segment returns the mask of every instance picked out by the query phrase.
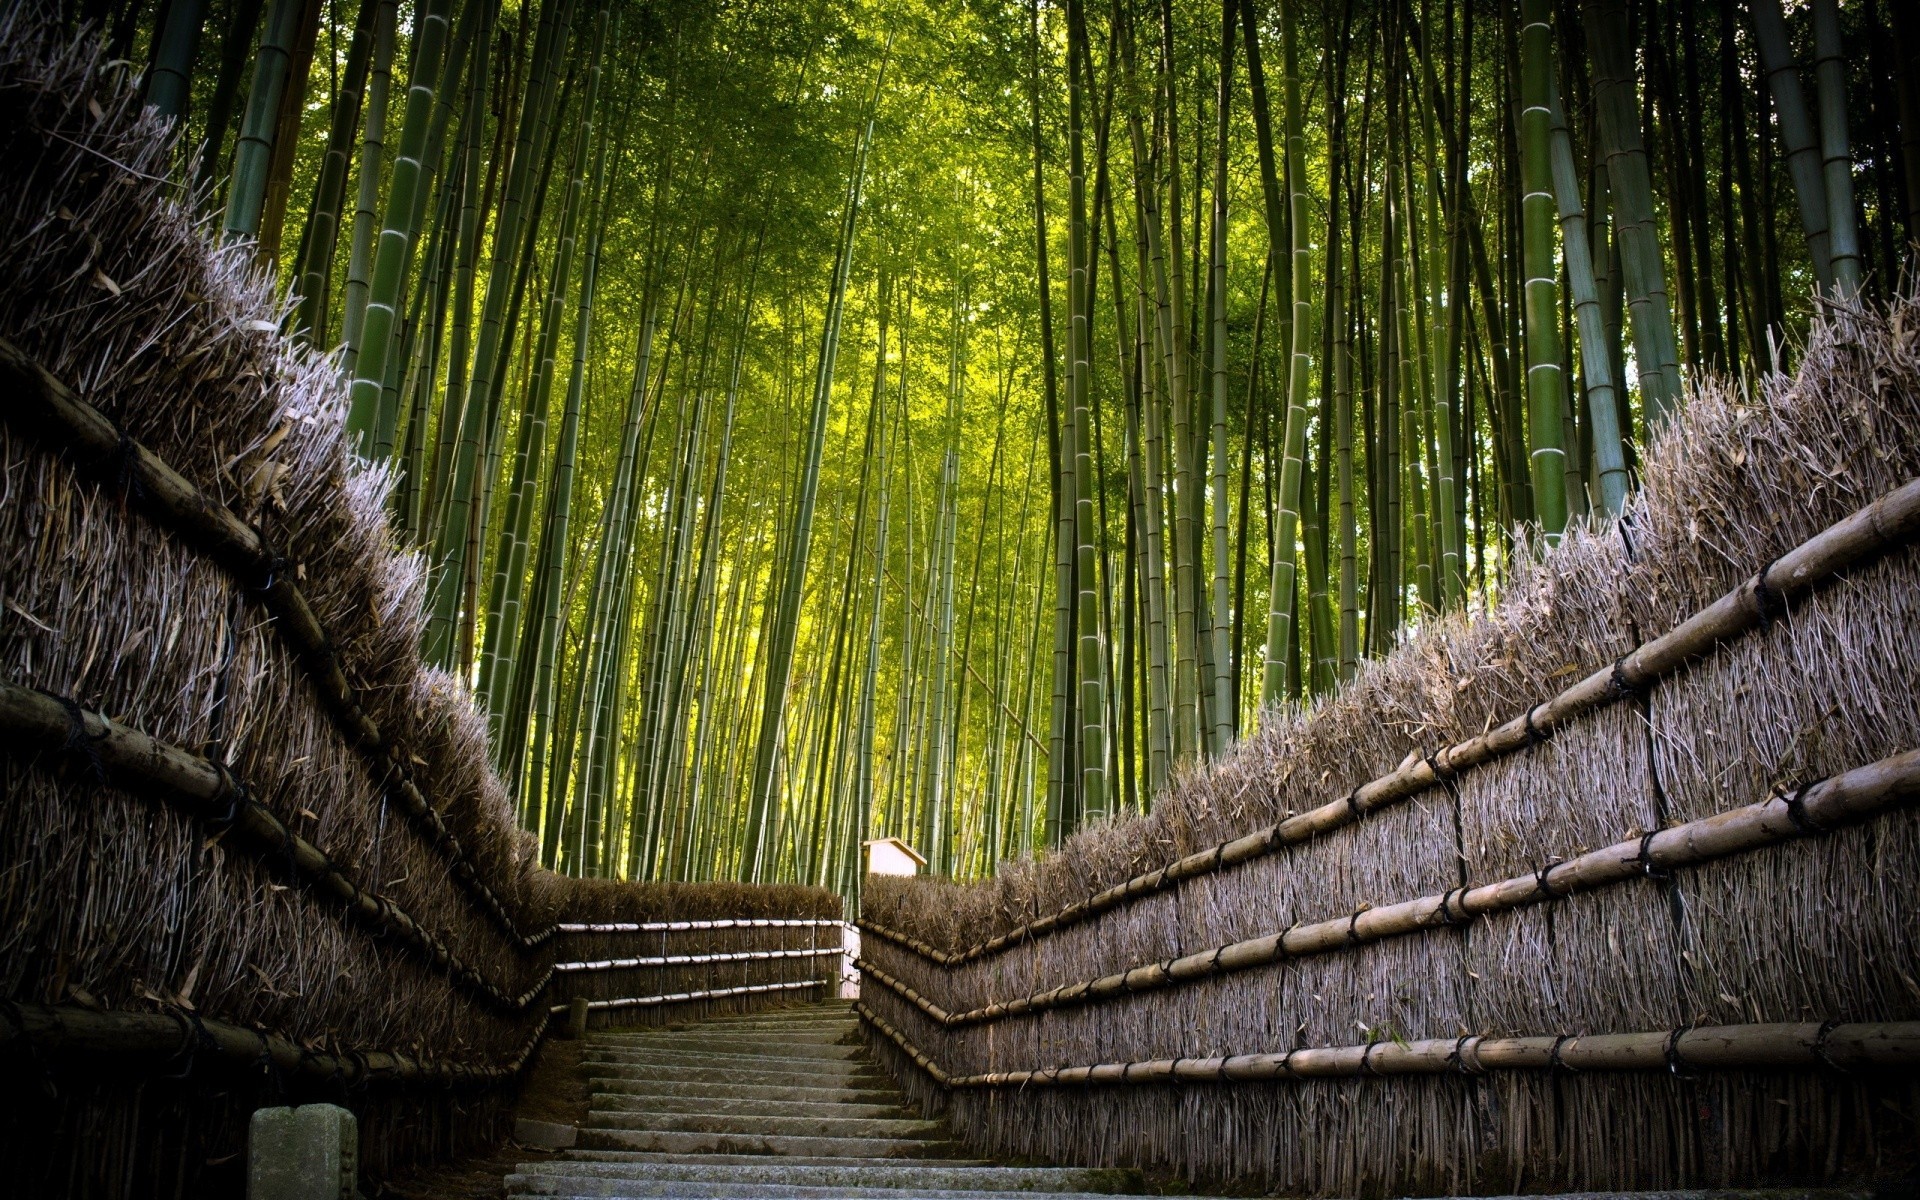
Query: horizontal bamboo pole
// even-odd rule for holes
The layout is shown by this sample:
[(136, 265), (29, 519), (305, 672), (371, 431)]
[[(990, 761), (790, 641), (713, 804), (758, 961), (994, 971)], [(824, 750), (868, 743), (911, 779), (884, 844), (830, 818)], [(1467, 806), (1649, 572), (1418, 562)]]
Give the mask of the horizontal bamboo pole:
[(426, 841), (449, 860), (453, 877), (520, 951), (532, 950), (552, 936), (552, 928), (523, 934), (505, 902), (482, 877), (453, 832), (413, 781), (408, 749), (385, 735), (363, 708), (323, 627), (295, 581), (295, 568), (275, 552), (262, 535), (122, 431), (10, 341), (0, 337), (0, 392), (8, 395), (0, 416), (57, 447), (75, 466), (105, 482), (123, 482), (138, 501), (134, 506), (216, 561), (268, 610), (277, 629), (292, 647), (345, 739), (367, 758), (371, 776), (386, 789)]
[(97, 771), (104, 780), (158, 795), (195, 819), (226, 829), (263, 860), (281, 864), (318, 894), (342, 906), (353, 921), (408, 948), (456, 986), (509, 1013), (525, 1012), (544, 992), (553, 974), (551, 965), (535, 986), (516, 994), (492, 983), (394, 902), (362, 888), (344, 873), (324, 851), (296, 834), (220, 765), (71, 703), (28, 688), (0, 681), (0, 740), (20, 750), (59, 753)]
[(1798, 599), (1839, 576), (1920, 537), (1920, 479), (1914, 479), (1848, 516), (1770, 563), (1752, 577), (1671, 630), (1516, 717), (1425, 758), (1413, 756), (1395, 770), (1363, 784), (1345, 796), (1304, 813), (1290, 814), (1277, 824), (1191, 854), (960, 951), (951, 952), (890, 932), (863, 918), (858, 925), (946, 967), (957, 967), (1055, 932), (1196, 877), (1221, 871), (1311, 840), (1411, 798), (1468, 770), (1500, 759), (1534, 745), (1569, 723), (1648, 689), (1725, 643), (1766, 624)]
[(1459, 1037), (1297, 1049), (1281, 1053), (1149, 1060), (953, 1076), (862, 1002), (855, 1005), (858, 1015), (888, 1039), (940, 1085), (950, 1089), (992, 1089), (1063, 1085), (1086, 1086), (1257, 1082), (1453, 1073), (1480, 1075), (1496, 1071), (1554, 1070), (1575, 1071), (1833, 1070), (1887, 1069), (1920, 1067), (1920, 1022), (1746, 1024), (1583, 1036)]
[(739, 951), (596, 960), (555, 963), (552, 969), (555, 973), (572, 973), (673, 966), (714, 964), (761, 960), (784, 960), (829, 957), (839, 957), (844, 951), (839, 945), (828, 947), (799, 949)]
[[(819, 979), (802, 980), (637, 997), (588, 1001), (588, 1008), (594, 1010), (651, 1007), (740, 996), (798, 990), (826, 986), (827, 981)], [(568, 1006), (558, 1005), (549, 1010), (554, 1014), (564, 1013)]]
[(50, 1058), (102, 1059), (124, 1066), (134, 1061), (175, 1071), (192, 1068), (203, 1055), (237, 1068), (271, 1067), (275, 1072), (346, 1085), (397, 1083), (437, 1086), (484, 1085), (515, 1077), (526, 1065), (548, 1029), (552, 1017), (543, 1009), (529, 1038), (511, 1060), (495, 1065), (430, 1060), (392, 1051), (377, 1050), (330, 1053), (309, 1050), (293, 1040), (176, 1009), (160, 1012), (98, 1011), (71, 1005), (8, 1004), (0, 1004), (0, 1050), (42, 1062)]
[(751, 928), (808, 928), (844, 927), (847, 923), (837, 919), (815, 918), (791, 919), (765, 918), (725, 918), (707, 920), (591, 923), (562, 923), (555, 926), (555, 932), (561, 934), (589, 934), (635, 932), (673, 932)]
[[(1823, 780), (1792, 793), (1617, 843), (1508, 879), (1375, 907), (1166, 960), (953, 1014), (864, 959), (857, 966), (935, 1021), (947, 1027), (968, 1026), (1149, 991), (1301, 957), (1339, 951), (1415, 932), (1467, 925), (1481, 917), (1684, 868), (1823, 833), (1920, 801), (1920, 750), (1904, 752)], [(899, 935), (874, 930), (879, 937), (900, 942)]]

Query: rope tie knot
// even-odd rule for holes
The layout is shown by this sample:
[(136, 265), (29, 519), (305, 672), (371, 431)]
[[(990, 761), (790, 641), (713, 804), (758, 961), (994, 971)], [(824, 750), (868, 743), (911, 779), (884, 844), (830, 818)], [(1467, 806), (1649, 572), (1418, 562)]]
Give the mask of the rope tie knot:
[(1535, 705), (1526, 710), (1524, 716), (1525, 744), (1529, 747), (1537, 746), (1547, 741), (1551, 735), (1547, 732), (1541, 732), (1535, 721), (1535, 712), (1541, 705)]
[(1666, 882), (1671, 880), (1673, 872), (1658, 865), (1652, 857), (1652, 843), (1659, 830), (1650, 830), (1641, 836), (1634, 861), (1645, 878), (1658, 882)]
[(1776, 797), (1785, 801), (1787, 815), (1798, 832), (1804, 836), (1818, 836), (1831, 832), (1831, 827), (1813, 817), (1806, 809), (1806, 795), (1812, 785), (1801, 785), (1793, 790), (1791, 794), (1776, 793)]
[(1836, 1063), (1831, 1057), (1827, 1048), (1827, 1043), (1831, 1035), (1842, 1023), (1836, 1019), (1828, 1019), (1821, 1024), (1811, 1047), (1813, 1053), (1822, 1065), (1838, 1074), (1849, 1074), (1848, 1069)]
[(1664, 1056), (1669, 1072), (1676, 1077), (1690, 1078), (1694, 1073), (1685, 1062), (1680, 1052), (1680, 1041), (1685, 1034), (1690, 1031), (1691, 1026), (1680, 1026), (1670, 1032), (1665, 1042)]
[[(1443, 894), (1438, 911), (1441, 924), (1448, 927), (1457, 927), (1467, 924), (1469, 915), (1464, 910), (1464, 898), (1469, 889), (1463, 885), (1450, 890)], [(1457, 914), (1453, 908), (1456, 901), (1462, 902), (1462, 909)]]
[(1751, 584), (1751, 590), (1762, 628), (1769, 626), (1776, 620), (1784, 618), (1789, 614), (1785, 594), (1769, 582), (1768, 575), (1778, 559), (1769, 560), (1755, 575)]
[(73, 698), (42, 691), (62, 707), (68, 717), (68, 728), (62, 748), (64, 752), (84, 757), (96, 783), (106, 783), (109, 777), (96, 745), (108, 739), (110, 733), (103, 722), (99, 734), (91, 733), (87, 730), (85, 713)]
[(1536, 887), (1546, 898), (1557, 898), (1562, 894), (1555, 892), (1551, 880), (1551, 871), (1565, 863), (1557, 857), (1550, 860), (1535, 872)]

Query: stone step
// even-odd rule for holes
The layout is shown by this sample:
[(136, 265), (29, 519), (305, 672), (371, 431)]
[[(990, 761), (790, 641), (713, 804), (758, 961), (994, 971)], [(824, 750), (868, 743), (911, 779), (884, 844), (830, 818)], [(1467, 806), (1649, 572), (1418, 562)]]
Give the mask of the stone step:
[(782, 1034), (777, 1038), (711, 1034), (679, 1034), (600, 1036), (590, 1038), (588, 1044), (591, 1049), (704, 1051), (721, 1054), (746, 1054), (777, 1053), (780, 1057), (815, 1059), (850, 1059), (865, 1055), (865, 1045), (844, 1044), (810, 1032), (793, 1034)]
[(785, 1047), (757, 1053), (746, 1049), (722, 1050), (694, 1046), (662, 1045), (640, 1047), (593, 1045), (583, 1055), (583, 1061), (589, 1062), (657, 1066), (711, 1066), (735, 1069), (772, 1069), (805, 1072), (835, 1077), (861, 1073), (879, 1073), (877, 1063), (847, 1055), (828, 1057), (788, 1054)]
[(815, 1115), (778, 1117), (753, 1114), (614, 1112), (596, 1110), (590, 1114), (588, 1128), (603, 1130), (669, 1131), (703, 1133), (751, 1135), (755, 1134), (870, 1139), (910, 1138), (924, 1140), (943, 1140), (941, 1123), (916, 1119), (841, 1117)]
[(820, 1116), (839, 1118), (908, 1118), (914, 1115), (902, 1102), (872, 1103), (841, 1101), (766, 1100), (743, 1098), (725, 1093), (709, 1097), (648, 1096), (617, 1093), (595, 1093), (590, 1105), (595, 1112), (637, 1112), (748, 1115), (774, 1118), (785, 1117)]
[(705, 1079), (666, 1080), (641, 1072), (619, 1076), (597, 1071), (592, 1073), (591, 1084), (593, 1092), (631, 1096), (659, 1096), (691, 1099), (696, 1098), (731, 1097), (749, 1100), (801, 1101), (824, 1104), (847, 1103), (904, 1103), (902, 1094), (892, 1082), (836, 1087), (811, 1086), (807, 1084), (756, 1084)]
[(1139, 1192), (1143, 1184), (1138, 1172), (1122, 1169), (1030, 1168), (949, 1164), (917, 1165), (866, 1162), (855, 1165), (802, 1165), (785, 1161), (715, 1165), (662, 1161), (639, 1163), (562, 1161), (522, 1165), (518, 1171), (528, 1176), (646, 1180), (682, 1180), (715, 1183), (783, 1184), (814, 1187), (885, 1188), (995, 1192), (1091, 1192), (1107, 1194)]
[(592, 1077), (647, 1082), (721, 1083), (760, 1086), (816, 1088), (827, 1087), (855, 1090), (884, 1090), (893, 1084), (891, 1080), (870, 1067), (857, 1073), (851, 1071), (835, 1074), (823, 1071), (723, 1067), (692, 1064), (626, 1063), (589, 1060), (581, 1065)]
[(876, 1158), (931, 1157), (960, 1153), (960, 1148), (951, 1142), (902, 1138), (864, 1138), (753, 1133), (720, 1133), (582, 1128), (577, 1143), (581, 1148), (629, 1149), (681, 1153), (708, 1153), (827, 1156)]
[[(505, 1180), (509, 1200), (538, 1197), (548, 1200), (588, 1200), (592, 1198), (631, 1198), (654, 1197), (676, 1200), (1005, 1200), (1008, 1192), (795, 1186), (783, 1184), (704, 1183), (689, 1181), (651, 1181), (548, 1178), (513, 1175)], [(1021, 1193), (1030, 1200), (1108, 1200), (1110, 1193)]]
[[(768, 1156), (756, 1154), (683, 1154), (601, 1149), (574, 1149), (566, 1152), (559, 1161), (591, 1163), (648, 1163), (682, 1167), (698, 1165), (727, 1166), (760, 1166), (770, 1163)], [(868, 1158), (825, 1155), (790, 1155), (775, 1160), (779, 1166), (874, 1166), (876, 1161)], [(887, 1166), (984, 1167), (996, 1165), (988, 1160), (942, 1158), (895, 1158), (884, 1160)]]

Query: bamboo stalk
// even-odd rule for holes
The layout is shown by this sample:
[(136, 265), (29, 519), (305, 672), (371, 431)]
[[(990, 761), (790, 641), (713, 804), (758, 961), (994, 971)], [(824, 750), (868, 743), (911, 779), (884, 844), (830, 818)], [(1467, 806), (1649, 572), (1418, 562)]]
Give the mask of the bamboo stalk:
[[(977, 1025), (1033, 1013), (1122, 997), (1307, 956), (1343, 951), (1380, 940), (1423, 931), (1464, 926), (1481, 917), (1549, 901), (1810, 836), (1871, 818), (1920, 798), (1920, 749), (1899, 754), (1768, 800), (1620, 842), (1518, 877), (1375, 907), (1162, 961), (952, 1014), (941, 1011), (876, 970), (876, 978), (946, 1027)], [(859, 928), (890, 942), (916, 948), (897, 933), (864, 920)]]
[(1054, 932), (1189, 879), (1245, 863), (1353, 823), (1370, 812), (1400, 803), (1462, 772), (1529, 748), (1563, 725), (1646, 690), (1727, 642), (1764, 625), (1779, 607), (1809, 593), (1840, 575), (1920, 536), (1920, 478), (1890, 492), (1772, 561), (1767, 567), (1679, 625), (1521, 714), (1471, 739), (1441, 749), (1426, 758), (1413, 757), (1393, 771), (1360, 785), (1346, 796), (1259, 830), (1196, 852), (964, 950), (930, 956), (947, 966), (959, 965)]
[(1595, 1035), (1480, 1036), (1394, 1041), (1217, 1057), (1164, 1059), (953, 1076), (861, 1001), (854, 1010), (944, 1088), (969, 1090), (1082, 1085), (1143, 1085), (1252, 1082), (1426, 1074), (1482, 1075), (1495, 1071), (1568, 1071), (1619, 1070), (1658, 1071), (1772, 1069), (1845, 1071), (1853, 1069), (1910, 1067), (1920, 1063), (1920, 1022), (1762, 1023)]

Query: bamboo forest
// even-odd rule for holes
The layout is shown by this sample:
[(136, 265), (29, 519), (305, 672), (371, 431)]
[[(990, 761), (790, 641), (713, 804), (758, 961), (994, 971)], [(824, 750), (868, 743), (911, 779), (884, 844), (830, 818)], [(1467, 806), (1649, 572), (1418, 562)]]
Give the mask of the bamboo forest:
[(941, 875), (979, 879), (1155, 800), (1266, 723), (1289, 721), (1446, 613), (1485, 613), (1546, 549), (1621, 512), (1640, 483), (1640, 454), (1700, 371), (1751, 382), (1793, 362), (1819, 309), (1895, 293), (1920, 219), (1920, 12), (1888, 0), (1516, 0), (674, 0), (71, 0), (66, 22), (96, 29), (157, 120), (176, 123), (172, 173), (220, 239), (286, 297), (283, 331), (332, 357), (355, 453), (385, 472), (390, 532), (426, 575), (425, 658), (468, 684), (486, 720), (493, 762), (549, 868), (591, 878), (809, 883), (856, 894), (864, 839), (902, 837)]

